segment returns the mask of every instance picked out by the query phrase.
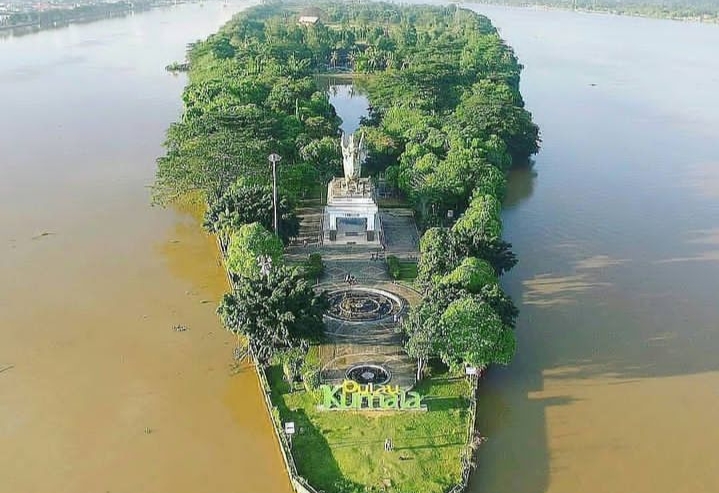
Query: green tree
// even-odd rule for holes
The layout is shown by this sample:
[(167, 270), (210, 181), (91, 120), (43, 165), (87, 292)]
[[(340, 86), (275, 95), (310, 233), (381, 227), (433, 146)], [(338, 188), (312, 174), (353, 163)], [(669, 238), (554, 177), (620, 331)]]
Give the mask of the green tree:
[(307, 144), (300, 147), (300, 154), (301, 158), (310, 163), (315, 167), (319, 179), (322, 184), (326, 184), (333, 177), (338, 175), (341, 171), (342, 164), (340, 147), (338, 138), (334, 137), (325, 137), (323, 138), (310, 140)]
[(284, 376), (287, 382), (291, 385), (301, 376), (301, 369), (307, 354), (305, 345), (301, 345), (301, 347), (293, 347), (284, 351), (279, 354), (278, 359), (282, 366)]
[(308, 283), (294, 271), (284, 266), (273, 266), (268, 276), (243, 277), (238, 280), (233, 293), (225, 295), (218, 309), (218, 313), (223, 323), (228, 330), (242, 334), (248, 338), (252, 353), (260, 362), (267, 363), (275, 354), (294, 348), (306, 348), (309, 343), (321, 341), (324, 333), (323, 315), (328, 308), (327, 293), (316, 293)]
[(260, 267), (258, 263), (258, 256), (269, 256), (272, 260), (273, 266), (277, 266), (282, 262), (283, 248), (281, 241), (260, 224), (256, 222), (250, 224), (242, 225), (235, 233), (231, 235), (227, 252), (227, 266), (230, 271), (242, 277), (253, 278), (260, 277)]
[(420, 251), (421, 255), (418, 264), (418, 272), (417, 281), (422, 285), (426, 287), (430, 284), (434, 276), (443, 275), (450, 271), (454, 265), (455, 261), (453, 257), (454, 249), (452, 242), (451, 234), (448, 229), (436, 227), (428, 229), (423, 235), (420, 240)]
[(471, 236), (461, 235), (453, 235), (452, 240), (454, 255), (461, 257), (468, 256), (485, 259), (492, 265), (498, 276), (500, 276), (514, 267), (518, 261), (516, 255), (511, 251), (512, 244), (498, 238), (488, 238), (482, 235), (475, 235)]
[(472, 293), (478, 293), (486, 286), (492, 286), (497, 284), (498, 280), (494, 269), (486, 260), (473, 257), (467, 257), (452, 272), (441, 278), (440, 284), (445, 285), (453, 285), (466, 290)]
[(472, 200), (469, 207), (452, 228), (453, 233), (462, 239), (469, 239), (479, 236), (486, 238), (501, 238), (502, 226), (500, 214), (501, 210), (501, 205), (495, 196), (478, 194)]
[(416, 380), (421, 380), (427, 363), (432, 357), (436, 356), (435, 347), (435, 341), (437, 330), (437, 324), (432, 322), (434, 322), (430, 306), (421, 305), (411, 311), (403, 322), (402, 329), (406, 336), (404, 347), (408, 355), (416, 360), (417, 367)]
[(463, 364), (481, 368), (485, 368), (491, 364), (497, 364), (508, 365), (513, 356), (516, 348), (516, 341), (513, 331), (505, 326), (502, 321), (489, 305), (472, 298), (462, 298), (451, 303), (442, 315), (440, 321), (440, 336), (437, 340), (439, 357), (452, 368)]
[(519, 312), (512, 300), (502, 289), (498, 283), (483, 286), (479, 293), (479, 297), (489, 305), (500, 318), (505, 326), (514, 328)]
[[(241, 179), (227, 189), (218, 199), (211, 202), (206, 212), (203, 225), (208, 231), (219, 234), (226, 238), (233, 232), (238, 230), (242, 225), (256, 222), (270, 231), (273, 227), (273, 200), (271, 187), (256, 185), (244, 185)], [(286, 244), (299, 233), (299, 222), (288, 199), (281, 195), (278, 201), (278, 221), (280, 239)]]
[(440, 322), (442, 314), (452, 301), (471, 295), (467, 291), (454, 285), (444, 285), (434, 284), (429, 286), (421, 302), (413, 307), (403, 322), (401, 329), (405, 336), (405, 349), (410, 357), (415, 358), (417, 362), (417, 380), (421, 379), (424, 370), (428, 361), (439, 356), (440, 340)]

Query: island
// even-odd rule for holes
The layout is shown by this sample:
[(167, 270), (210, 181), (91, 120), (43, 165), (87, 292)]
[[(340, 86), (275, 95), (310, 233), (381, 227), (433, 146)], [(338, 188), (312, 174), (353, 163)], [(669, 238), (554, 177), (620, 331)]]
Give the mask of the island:
[[(158, 203), (193, 202), (204, 210), (204, 228), (218, 239), (231, 289), (220, 302), (217, 312), (226, 328), (239, 336), (234, 357), (253, 361), (293, 488), (302, 493), (400, 492), (455, 493), (465, 490), (484, 436), (475, 427), (479, 379), (488, 366), (509, 364), (517, 347), (513, 328), (519, 312), (498, 281), (518, 260), (502, 236), (501, 207), (509, 168), (526, 164), (539, 147), (539, 132), (524, 104), (519, 88), (521, 65), (487, 18), (456, 6), (404, 6), (386, 3), (282, 3), (261, 4), (237, 15), (217, 33), (188, 47), (189, 70), (182, 117), (168, 129), (164, 155), (159, 158), (153, 198)], [(368, 108), (355, 132), (342, 132), (337, 109), (330, 104), (326, 77), (342, 79), (367, 96)]]

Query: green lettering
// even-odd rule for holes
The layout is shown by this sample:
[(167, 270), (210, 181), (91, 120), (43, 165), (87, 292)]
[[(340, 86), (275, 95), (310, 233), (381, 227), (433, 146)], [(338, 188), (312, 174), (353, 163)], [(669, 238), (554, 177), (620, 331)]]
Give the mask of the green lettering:
[(403, 399), (402, 408), (407, 409), (421, 409), (421, 402), (422, 398), (419, 393), (415, 392), (407, 392), (403, 394)]
[(379, 407), (382, 409), (388, 409), (386, 410), (395, 409), (399, 409), (399, 400), (397, 394), (381, 394), (379, 400)]
[(323, 405), (325, 409), (329, 409), (336, 408), (341, 406), (341, 401), (339, 397), (342, 386), (340, 385), (334, 386), (326, 385), (322, 385), (321, 388), (323, 396)]

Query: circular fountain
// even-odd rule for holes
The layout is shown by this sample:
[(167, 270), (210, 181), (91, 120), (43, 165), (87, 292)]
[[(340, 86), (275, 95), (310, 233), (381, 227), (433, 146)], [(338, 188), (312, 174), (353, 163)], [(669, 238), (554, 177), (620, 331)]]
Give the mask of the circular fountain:
[(346, 375), (347, 379), (352, 380), (362, 385), (370, 384), (381, 385), (389, 382), (391, 378), (391, 374), (389, 370), (381, 366), (372, 364), (362, 364), (353, 366), (347, 370)]
[(357, 287), (335, 291), (329, 294), (330, 307), (327, 316), (349, 322), (366, 322), (377, 321), (400, 313), (405, 305), (405, 301), (401, 297), (383, 290)]

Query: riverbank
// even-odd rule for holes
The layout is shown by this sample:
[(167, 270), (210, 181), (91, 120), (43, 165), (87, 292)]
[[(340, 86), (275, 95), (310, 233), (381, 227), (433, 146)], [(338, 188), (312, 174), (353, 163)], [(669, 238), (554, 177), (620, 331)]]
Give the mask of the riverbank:
[(562, 11), (571, 11), (581, 13), (589, 13), (672, 20), (686, 22), (693, 22), (713, 24), (719, 23), (719, 9), (715, 6), (707, 6), (704, 10), (699, 6), (695, 7), (677, 4), (675, 9), (670, 5), (653, 5), (639, 2), (635, 4), (629, 3), (617, 3), (605, 4), (594, 2), (590, 3), (566, 2), (550, 2), (514, 0), (463, 1), (461, 2), (482, 5), (503, 6), (542, 9)]
[(63, 28), (72, 24), (87, 23), (126, 16), (158, 8), (199, 1), (200, 0), (184, 0), (180, 1), (168, 0), (147, 0), (138, 2), (126, 2), (102, 3), (95, 5), (80, 5), (65, 9), (56, 8), (39, 11), (10, 12), (5, 14), (0, 25), (0, 36), (18, 36), (35, 33), (45, 30)]

